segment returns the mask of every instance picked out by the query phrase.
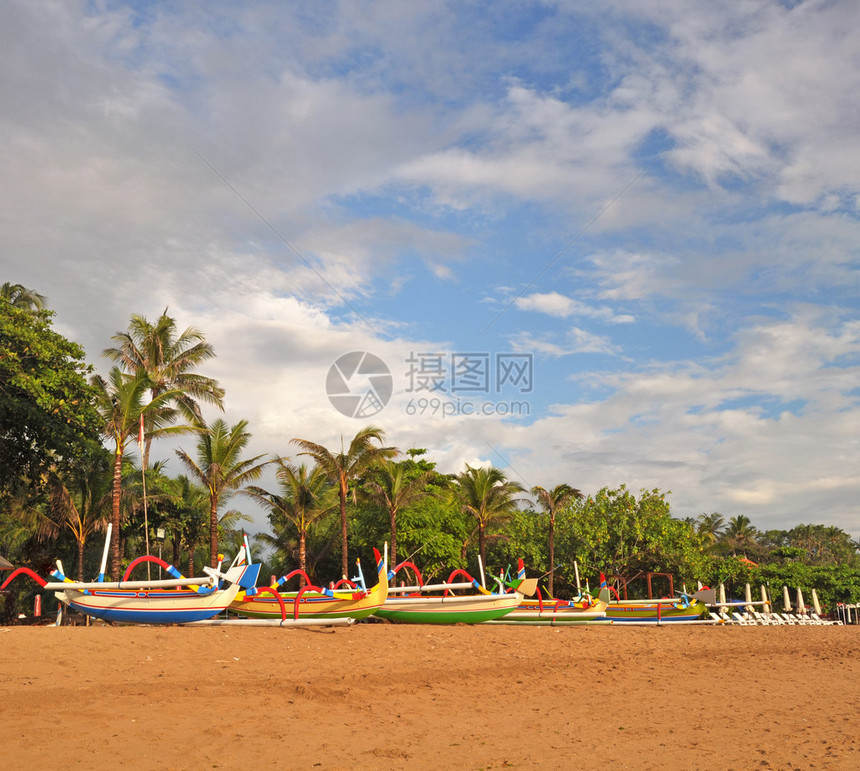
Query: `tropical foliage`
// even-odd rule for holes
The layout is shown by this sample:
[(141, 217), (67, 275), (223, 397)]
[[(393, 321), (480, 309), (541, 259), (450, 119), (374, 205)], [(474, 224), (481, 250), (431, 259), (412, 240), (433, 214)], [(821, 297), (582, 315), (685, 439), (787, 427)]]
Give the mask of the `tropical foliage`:
[(76, 458), (89, 454), (98, 441), (99, 419), (93, 404), (94, 394), (86, 379), (91, 369), (84, 362), (84, 350), (51, 329), (52, 311), (20, 309), (0, 297), (0, 494), (22, 483), (35, 487), (43, 483), (43, 474), (52, 466), (68, 466), (74, 464)]
[(397, 452), (395, 448), (382, 446), (386, 437), (381, 428), (369, 426), (356, 433), (345, 451), (342, 436), (340, 453), (333, 452), (322, 445), (305, 439), (293, 439), (293, 443), (302, 449), (302, 455), (309, 455), (335, 486), (338, 490), (341, 531), (341, 567), (342, 577), (347, 578), (349, 569), (348, 550), (348, 523), (346, 506), (351, 487), (363, 473), (379, 462), (393, 457)]
[[(215, 567), (218, 562), (218, 506), (235, 491), (260, 477), (267, 462), (260, 462), (263, 454), (245, 459), (242, 455), (252, 436), (246, 431), (247, 421), (242, 420), (231, 427), (222, 419), (216, 419), (211, 426), (199, 425), (200, 434), (197, 444), (195, 460), (182, 449), (176, 451), (178, 456), (195, 481), (207, 489), (209, 497), (209, 565)], [(160, 396), (166, 396), (171, 392), (166, 392)]]

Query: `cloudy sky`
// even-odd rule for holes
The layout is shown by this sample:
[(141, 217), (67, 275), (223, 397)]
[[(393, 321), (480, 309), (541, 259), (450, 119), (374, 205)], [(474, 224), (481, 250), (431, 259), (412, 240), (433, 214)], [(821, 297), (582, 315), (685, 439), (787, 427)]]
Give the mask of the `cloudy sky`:
[(254, 452), (290, 454), (293, 436), (335, 445), (369, 422), (381, 425), (398, 447), (426, 447), (444, 472), (489, 461), (527, 486), (568, 482), (588, 492), (616, 485), (669, 490), (675, 516), (745, 514), (762, 530), (820, 521), (860, 535), (860, 252), (860, 48), (856, 43), (860, 6), (853, 0), (748, 0), (726, 4), (657, 0), (589, 2), (40, 2), (0, 4), (0, 278), (46, 294), (59, 331), (85, 345), (90, 362), (105, 371), (101, 351), (136, 312), (154, 320), (166, 307), (181, 325), (201, 328), (219, 356), (204, 370), (227, 388), (227, 420), (249, 420)]

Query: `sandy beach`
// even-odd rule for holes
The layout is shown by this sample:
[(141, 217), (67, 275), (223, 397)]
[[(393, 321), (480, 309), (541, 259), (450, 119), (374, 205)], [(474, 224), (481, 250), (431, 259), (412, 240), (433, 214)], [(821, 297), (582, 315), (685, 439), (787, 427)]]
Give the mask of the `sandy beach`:
[(413, 768), (851, 769), (860, 767), (860, 630), (856, 627), (596, 628), (429, 627), (366, 623), (350, 627), (309, 629), (138, 627), (0, 628), (0, 733), (6, 769), (77, 768), (175, 769), (286, 768), (296, 769)]

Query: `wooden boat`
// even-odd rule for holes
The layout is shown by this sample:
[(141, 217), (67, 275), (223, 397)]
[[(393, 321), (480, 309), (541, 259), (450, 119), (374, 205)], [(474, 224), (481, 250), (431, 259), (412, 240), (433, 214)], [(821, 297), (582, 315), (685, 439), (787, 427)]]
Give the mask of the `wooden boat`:
[(611, 622), (620, 624), (629, 623), (701, 623), (708, 619), (710, 603), (714, 602), (714, 590), (706, 589), (691, 595), (655, 600), (617, 600), (608, 602), (606, 608), (606, 619)]
[[(454, 624), (458, 623), (473, 624), (496, 620), (514, 611), (522, 601), (525, 595), (534, 591), (536, 584), (533, 579), (527, 581), (519, 578), (510, 585), (510, 591), (490, 592), (463, 570), (455, 570), (445, 583), (425, 584), (418, 569), (412, 563), (403, 562), (388, 575), (391, 580), (400, 569), (409, 568), (415, 570), (418, 585), (391, 588), (389, 597), (377, 612), (378, 617), (401, 623), (440, 624)], [(453, 596), (452, 591), (467, 589), (473, 593)], [(456, 582), (452, 580), (459, 575), (466, 577), (466, 581)]]
[[(352, 581), (345, 582), (350, 585), (346, 590), (330, 589), (312, 585), (303, 571), (298, 570), (284, 576), (269, 587), (249, 589), (239, 594), (230, 605), (230, 610), (246, 618), (267, 619), (315, 619), (319, 620), (344, 618), (358, 620), (374, 614), (385, 603), (389, 589), (387, 571), (378, 551), (374, 549), (377, 571), (377, 584), (370, 591)], [(280, 592), (278, 588), (297, 575), (303, 575), (308, 584), (297, 592)], [(358, 562), (359, 575), (356, 580), (363, 583), (363, 576)]]
[(582, 599), (576, 600), (548, 599), (524, 599), (515, 610), (501, 618), (488, 623), (515, 625), (540, 625), (557, 626), (578, 625), (606, 621), (606, 602), (586, 595)]
[[(154, 624), (182, 624), (211, 618), (227, 608), (243, 587), (251, 587), (256, 583), (260, 564), (244, 564), (244, 548), (225, 573), (216, 568), (204, 567), (205, 577), (186, 578), (175, 568), (156, 557), (149, 556), (136, 559), (127, 569), (121, 581), (107, 582), (103, 581), (110, 533), (109, 528), (98, 581), (76, 582), (63, 576), (61, 565), (51, 575), (58, 581), (48, 582), (26, 568), (19, 568), (4, 583), (4, 587), (17, 575), (23, 573), (37, 581), (44, 589), (55, 592), (56, 598), (69, 607), (92, 617), (111, 622)], [(164, 580), (129, 580), (130, 573), (137, 565), (147, 561), (158, 563), (174, 577)]]
[[(227, 608), (245, 583), (255, 584), (260, 565), (242, 565), (233, 567), (223, 574), (214, 573), (206, 578), (183, 579), (188, 588), (176, 588), (177, 580), (163, 581), (163, 588), (153, 585), (157, 582), (126, 582), (104, 583), (51, 582), (44, 585), (44, 589), (55, 590), (55, 596), (69, 607), (96, 618), (113, 622), (159, 624), (183, 624), (212, 618)], [(217, 588), (218, 582), (216, 576), (222, 578), (228, 585), (224, 588)]]

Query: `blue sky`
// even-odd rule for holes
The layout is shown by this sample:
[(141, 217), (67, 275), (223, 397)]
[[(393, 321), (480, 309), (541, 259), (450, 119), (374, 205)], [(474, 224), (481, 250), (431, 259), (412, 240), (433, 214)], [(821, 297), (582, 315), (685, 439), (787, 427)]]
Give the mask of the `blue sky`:
[[(380, 424), (399, 447), (426, 446), (445, 472), (491, 461), (528, 486), (568, 482), (590, 493), (605, 485), (670, 490), (675, 516), (745, 514), (762, 530), (822, 521), (860, 535), (858, 250), (860, 53), (852, 37), (860, 12), (855, 2), (753, 0), (729, 4), (611, 0), (607, 2), (5, 3), (0, 11), (0, 172), (3, 274), (48, 296), (60, 330), (84, 344), (93, 363), (134, 311), (154, 318), (167, 306), (180, 323), (203, 329), (219, 355), (208, 370), (227, 388), (227, 419), (249, 419), (256, 452), (289, 454), (292, 436), (333, 444), (368, 422)], [(388, 364), (395, 390), (384, 410), (366, 419), (341, 415), (327, 399), (326, 376), (335, 359), (351, 351), (371, 352)], [(409, 392), (409, 359), (429, 361), (486, 361), (486, 392)], [(507, 355), (532, 364), (530, 387), (493, 387), (494, 366)], [(463, 414), (464, 403), (493, 414)]]

